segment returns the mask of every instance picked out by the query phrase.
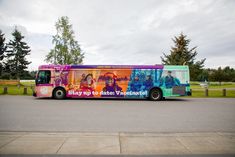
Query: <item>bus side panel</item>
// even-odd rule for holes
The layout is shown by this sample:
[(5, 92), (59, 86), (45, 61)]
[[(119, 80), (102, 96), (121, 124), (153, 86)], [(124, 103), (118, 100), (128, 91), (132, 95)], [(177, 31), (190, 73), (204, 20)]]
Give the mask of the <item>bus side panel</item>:
[(156, 69), (75, 69), (71, 69), (68, 76), (68, 85), (65, 87), (67, 92), (67, 97), (84, 97), (82, 98), (91, 97), (116, 97), (139, 98), (144, 98), (148, 96), (148, 91), (154, 86), (160, 85), (154, 80), (160, 78), (160, 73), (156, 73)]
[(58, 76), (55, 71), (54, 80), (54, 86), (62, 86), (66, 89), (67, 97), (80, 97), (82, 98), (93, 97), (97, 98), (102, 97), (115, 97), (138, 98), (146, 98), (151, 88), (155, 87), (159, 87), (162, 89), (164, 97), (173, 96), (178, 96), (185, 95), (190, 90), (189, 83), (189, 72), (187, 66), (164, 66), (164, 69), (73, 69), (62, 71)]

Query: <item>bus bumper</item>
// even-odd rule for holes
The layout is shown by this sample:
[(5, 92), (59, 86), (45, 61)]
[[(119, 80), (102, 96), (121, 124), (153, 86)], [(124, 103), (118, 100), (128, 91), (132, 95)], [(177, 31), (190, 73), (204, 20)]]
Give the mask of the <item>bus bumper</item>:
[(191, 96), (193, 94), (189, 91), (185, 94), (187, 94), (187, 96)]
[(37, 97), (36, 92), (33, 92), (33, 96), (36, 97), (36, 95)]

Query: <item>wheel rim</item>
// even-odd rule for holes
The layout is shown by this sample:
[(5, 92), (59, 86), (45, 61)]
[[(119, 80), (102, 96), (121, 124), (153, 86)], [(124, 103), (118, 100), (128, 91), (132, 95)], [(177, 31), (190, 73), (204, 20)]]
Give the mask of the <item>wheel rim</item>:
[(62, 90), (57, 90), (55, 94), (57, 98), (63, 98), (64, 95)]
[(156, 90), (152, 92), (152, 98), (155, 100), (159, 99), (160, 95), (159, 91)]

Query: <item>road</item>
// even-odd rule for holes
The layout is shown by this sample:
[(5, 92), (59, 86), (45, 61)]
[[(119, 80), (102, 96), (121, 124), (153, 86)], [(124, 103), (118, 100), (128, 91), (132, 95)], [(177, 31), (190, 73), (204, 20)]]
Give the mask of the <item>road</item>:
[(49, 99), (39, 99), (29, 96), (0, 96), (0, 131), (57, 131), (104, 132), (212, 132), (216, 131), (223, 132), (235, 132), (235, 98), (180, 98), (167, 100), (158, 102), (154, 102), (146, 100), (103, 100), (91, 99), (87, 100), (81, 99), (57, 100)]

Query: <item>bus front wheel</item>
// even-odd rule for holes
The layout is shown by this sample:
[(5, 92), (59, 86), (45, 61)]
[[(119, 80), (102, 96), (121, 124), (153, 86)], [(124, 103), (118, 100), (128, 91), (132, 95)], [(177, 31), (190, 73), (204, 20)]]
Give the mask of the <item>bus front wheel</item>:
[(53, 98), (58, 99), (64, 99), (66, 95), (66, 93), (64, 89), (62, 88), (56, 88), (55, 90), (54, 88), (53, 94)]
[(150, 100), (157, 101), (162, 100), (163, 97), (161, 89), (157, 88), (154, 88), (150, 91), (149, 96)]

